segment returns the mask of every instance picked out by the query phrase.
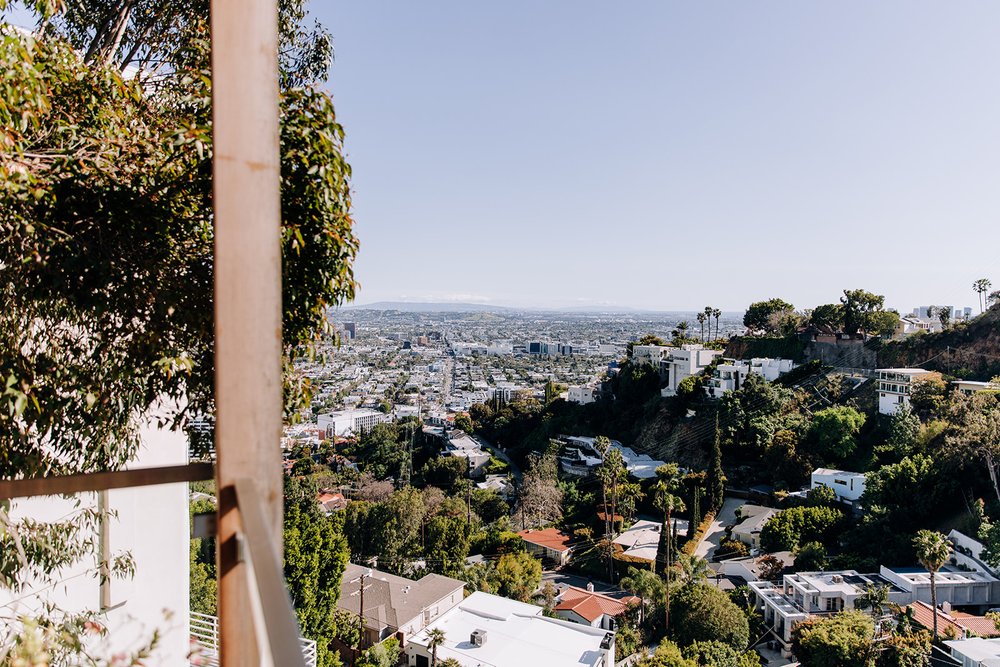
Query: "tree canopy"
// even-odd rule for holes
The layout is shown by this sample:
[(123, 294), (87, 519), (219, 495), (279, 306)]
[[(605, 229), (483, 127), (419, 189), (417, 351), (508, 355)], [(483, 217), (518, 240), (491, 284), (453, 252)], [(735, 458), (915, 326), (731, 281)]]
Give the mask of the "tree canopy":
[[(211, 414), (213, 355), (210, 76), (204, 23), (192, 19), (181, 42), (166, 56), (171, 66), (159, 77), (125, 79), (115, 67), (85, 61), (67, 42), (6, 31), (0, 36), (0, 80), (6, 92), (0, 106), (5, 158), (0, 162), (4, 190), (0, 202), (0, 275), (4, 306), (0, 311), (0, 374), (6, 383), (0, 420), (0, 475), (114, 467), (127, 459), (135, 448), (134, 418), (157, 403), (166, 413), (163, 417), (179, 427), (190, 414)], [(354, 296), (352, 262), (358, 247), (350, 214), (349, 168), (342, 154), (343, 135), (329, 96), (312, 87), (285, 89), (281, 101), (281, 181), (283, 281), (283, 336), (289, 355), (307, 345), (326, 327), (326, 309)], [(84, 14), (66, 14), (53, 19), (54, 33), (81, 37), (88, 29)]]

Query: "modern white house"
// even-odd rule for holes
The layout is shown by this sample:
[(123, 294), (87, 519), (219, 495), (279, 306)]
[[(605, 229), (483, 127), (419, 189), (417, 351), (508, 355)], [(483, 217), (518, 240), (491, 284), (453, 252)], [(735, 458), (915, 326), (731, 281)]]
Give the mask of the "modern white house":
[(675, 348), (671, 346), (645, 345), (634, 345), (632, 349), (631, 363), (638, 365), (647, 365), (658, 366)]
[(1000, 391), (1000, 384), (993, 382), (989, 382), (965, 380), (952, 381), (955, 391), (959, 391), (967, 395), (985, 391)]
[(595, 390), (594, 386), (569, 386), (567, 394), (567, 398), (568, 402), (585, 405), (596, 401)]
[[(603, 462), (603, 458), (595, 445), (595, 438), (584, 436), (560, 436), (558, 440), (563, 443), (564, 449), (559, 458), (561, 468), (564, 473), (580, 477), (586, 477), (592, 474), (597, 466)], [(610, 447), (618, 450), (621, 454), (628, 473), (636, 479), (650, 479), (656, 476), (655, 469), (666, 462), (651, 457), (647, 454), (640, 454), (616, 440), (612, 440)]]
[[(416, 581), (355, 564), (348, 563), (341, 581), (341, 593), (337, 603), (338, 608), (356, 616), (363, 616), (367, 643), (371, 645), (394, 635), (400, 638), (402, 647), (415, 634), (421, 631), (429, 624), (452, 609), (464, 599), (465, 582), (436, 574), (429, 574)], [(362, 612), (362, 596), (364, 601)]]
[[(83, 510), (95, 510), (103, 503), (113, 514), (100, 525), (84, 529), (81, 539), (93, 540), (99, 552), (55, 573), (56, 586), (44, 581), (27, 582), (25, 589), (16, 591), (0, 587), (0, 627), (12, 627), (18, 618), (42, 614), (47, 603), (69, 614), (93, 613), (109, 632), (100, 650), (102, 654), (129, 653), (149, 642), (157, 631), (160, 637), (149, 664), (185, 665), (191, 648), (189, 628), (189, 534), (188, 486), (187, 482), (84, 493), (71, 498), (48, 496), (13, 501), (10, 513), (12, 521), (27, 517), (40, 522), (57, 522)], [(140, 426), (141, 448), (135, 460), (126, 467), (130, 469), (187, 464), (189, 443), (183, 433), (159, 428), (150, 420)], [(98, 563), (102, 554), (110, 558), (128, 554), (134, 562), (134, 576), (100, 578)]]
[(726, 360), (716, 366), (712, 377), (706, 383), (704, 387), (706, 394), (710, 397), (717, 398), (730, 391), (738, 390), (743, 384), (749, 375), (756, 374), (768, 381), (773, 381), (782, 375), (792, 370), (796, 366), (791, 359), (771, 358), (754, 358), (749, 360)]
[(317, 427), (325, 432), (327, 438), (361, 435), (380, 423), (385, 423), (391, 421), (391, 416), (381, 412), (369, 409), (353, 409), (322, 414), (317, 417)]
[(853, 570), (832, 572), (807, 572), (785, 575), (781, 583), (774, 583), (766, 581), (751, 581), (748, 585), (755, 598), (755, 603), (773, 637), (779, 641), (786, 657), (790, 654), (791, 634), (795, 624), (816, 615), (825, 615), (855, 608), (854, 601), (866, 592), (867, 587), (871, 585), (888, 587), (889, 602), (905, 605), (913, 601), (910, 595), (879, 574), (861, 574)]
[(816, 488), (822, 486), (832, 489), (839, 500), (853, 503), (858, 501), (865, 492), (865, 474), (832, 469), (818, 468), (811, 473), (811, 488)]
[(601, 628), (544, 616), (540, 607), (481, 592), (475, 592), (410, 639), (405, 648), (405, 660), (410, 667), (429, 667), (432, 655), (429, 632), (440, 629), (445, 635), (445, 641), (436, 648), (438, 663), (446, 659), (453, 659), (465, 667), (526, 667), (530, 665), (549, 667), (613, 667), (615, 663), (615, 633)]
[(914, 382), (932, 377), (939, 377), (939, 374), (920, 368), (890, 368), (886, 369), (878, 369), (878, 395), (879, 413), (889, 415), (895, 414), (904, 406), (909, 406), (912, 387)]
[(665, 397), (675, 396), (681, 382), (688, 377), (701, 373), (717, 357), (722, 356), (722, 351), (709, 349), (699, 344), (690, 344), (675, 348), (670, 348), (669, 354), (660, 361), (660, 370), (665, 382), (660, 394)]

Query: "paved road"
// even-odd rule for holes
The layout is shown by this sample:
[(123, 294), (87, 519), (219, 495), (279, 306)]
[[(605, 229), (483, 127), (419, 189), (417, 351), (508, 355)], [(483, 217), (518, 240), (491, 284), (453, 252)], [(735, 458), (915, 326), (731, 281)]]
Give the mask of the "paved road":
[(695, 555), (705, 559), (710, 560), (725, 533), (725, 526), (734, 524), (736, 520), (736, 509), (742, 506), (746, 501), (734, 498), (730, 498), (725, 500), (722, 508), (696, 549)]

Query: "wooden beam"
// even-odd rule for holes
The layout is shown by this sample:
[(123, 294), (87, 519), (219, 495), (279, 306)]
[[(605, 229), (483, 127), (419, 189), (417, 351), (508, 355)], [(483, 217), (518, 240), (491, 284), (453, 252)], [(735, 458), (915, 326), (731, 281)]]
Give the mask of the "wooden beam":
[(191, 464), (106, 472), (89, 473), (11, 480), (0, 480), (0, 500), (27, 497), (54, 495), (67, 495), (104, 490), (213, 479), (214, 467), (212, 463), (191, 463)]
[(214, 225), (215, 229), (215, 359), (217, 486), (218, 490), (218, 553), (221, 666), (261, 665), (254, 638), (247, 567), (239, 559), (238, 537), (241, 527), (234, 486), (237, 479), (252, 479), (266, 529), (281, 558), (282, 530), (282, 473), (280, 448), (282, 399), (280, 206), (279, 185), (279, 101), (277, 55), (277, 0), (211, 0)]
[(302, 646), (293, 606), (284, 581), (280, 546), (269, 537), (264, 515), (260, 509), (254, 481), (246, 479), (236, 480), (235, 488), (245, 536), (245, 548), (248, 552), (259, 597), (259, 604), (271, 659), (275, 665), (291, 667), (305, 667)]

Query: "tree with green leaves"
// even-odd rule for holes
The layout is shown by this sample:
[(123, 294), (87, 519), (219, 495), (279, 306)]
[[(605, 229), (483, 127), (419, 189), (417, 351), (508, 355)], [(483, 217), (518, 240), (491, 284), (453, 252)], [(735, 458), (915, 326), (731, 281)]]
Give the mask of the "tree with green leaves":
[(652, 570), (629, 568), (627, 575), (620, 580), (620, 587), (631, 592), (641, 599), (639, 610), (640, 623), (644, 623), (647, 619), (646, 612), (647, 607), (651, 605), (664, 604), (667, 595), (665, 581)]
[(695, 660), (697, 664), (703, 667), (760, 667), (760, 660), (755, 651), (740, 651), (725, 643), (713, 640), (695, 642), (683, 648), (683, 655), (690, 659)]
[[(930, 577), (931, 607), (936, 611), (937, 605), (936, 574), (941, 567), (948, 562), (952, 552), (951, 544), (943, 533), (924, 529), (917, 532), (913, 541), (918, 561), (928, 572)], [(933, 619), (933, 637), (938, 637), (937, 613)]]
[(1000, 396), (995, 392), (976, 392), (967, 396), (960, 392), (954, 392), (950, 400), (946, 405), (949, 427), (946, 438), (947, 445), (954, 455), (977, 459), (983, 463), (998, 499), (1000, 501)]
[(778, 332), (774, 327), (776, 316), (780, 317), (782, 313), (794, 313), (794, 306), (778, 297), (764, 301), (756, 302), (751, 304), (744, 315), (743, 324), (751, 333), (762, 334), (772, 334)]
[(826, 569), (828, 565), (828, 553), (826, 548), (821, 542), (815, 541), (803, 543), (796, 551), (795, 556), (795, 566), (798, 571), (821, 571)]
[(874, 634), (874, 624), (870, 617), (859, 611), (845, 611), (831, 616), (810, 618), (796, 625), (792, 633), (792, 642), (793, 652), (803, 665), (811, 667), (843, 667), (847, 665), (867, 665), (872, 655), (872, 642)]
[(720, 641), (739, 651), (746, 649), (749, 641), (749, 625), (746, 615), (719, 589), (707, 583), (692, 583), (681, 588), (672, 603), (675, 626), (674, 638), (683, 646), (699, 641)]
[[(604, 450), (602, 463), (598, 466), (595, 475), (601, 485), (603, 504), (601, 509), (604, 519), (604, 539), (610, 542), (615, 537), (618, 512), (622, 489), (627, 485), (627, 469), (620, 449), (608, 446)], [(609, 551), (608, 558), (609, 575), (614, 579), (614, 569), (613, 552)]]
[(495, 579), (497, 594), (524, 602), (530, 602), (541, 581), (542, 575), (542, 567), (539, 560), (527, 552), (518, 552), (503, 554), (495, 564)]
[(711, 453), (711, 466), (708, 472), (707, 483), (708, 490), (707, 505), (709, 512), (718, 513), (722, 508), (725, 489), (725, 477), (722, 466), (721, 435), (719, 414), (717, 413), (715, 419), (714, 435)]
[[(5, 242), (0, 248), (0, 280), (5, 306), (0, 321), (0, 376), (8, 381), (0, 414), (0, 475), (87, 471), (121, 466), (136, 451), (135, 416), (145, 414), (154, 402), (167, 410), (164, 420), (179, 429), (192, 414), (211, 414), (213, 402), (212, 212), (210, 75), (204, 22), (182, 2), (160, 8), (180, 37), (154, 47), (164, 68), (157, 77), (125, 79), (102, 58), (82, 59), (74, 48), (90, 48), (81, 41), (68, 44), (53, 38), (58, 35), (89, 41), (97, 15), (66, 13), (48, 20), (45, 39), (10, 32), (0, 36), (0, 61), (5, 92), (0, 124), (12, 128), (0, 174), (6, 185), (0, 211)], [(335, 119), (331, 97), (309, 86), (283, 89), (281, 121), (283, 296), (283, 339), (289, 356), (299, 355), (328, 328), (327, 309), (354, 295), (352, 264), (357, 248), (350, 211), (349, 169), (342, 152), (343, 131)], [(306, 385), (295, 378), (289, 367), (289, 408), (300, 406)], [(140, 32), (145, 45), (160, 39), (163, 33)]]
[(803, 544), (810, 542), (826, 543), (842, 526), (845, 519), (844, 513), (837, 509), (822, 507), (799, 506), (783, 510), (770, 518), (761, 529), (760, 540), (762, 549), (771, 552), (788, 550), (793, 551)]
[(303, 636), (317, 641), (318, 663), (326, 667), (336, 664), (336, 657), (328, 648), (337, 632), (334, 626), (336, 603), (340, 593), (340, 586), (349, 556), (347, 542), (340, 526), (320, 512), (316, 499), (316, 489), (304, 481), (286, 478), (284, 520), (284, 574)]
[(832, 329), (836, 331), (842, 330), (844, 323), (844, 306), (840, 303), (833, 303), (820, 305), (813, 309), (810, 314), (810, 323), (816, 327)]
[(860, 289), (844, 290), (844, 295), (840, 300), (843, 307), (844, 332), (851, 334), (876, 332), (878, 328), (876, 314), (883, 311), (884, 303), (884, 296), (876, 294)]
[[(700, 331), (701, 341), (705, 343), (705, 323), (708, 318), (705, 312), (700, 312), (696, 314), (696, 318), (700, 326)], [(710, 307), (706, 307), (706, 311), (710, 311), (712, 309)]]
[(847, 406), (834, 406), (815, 413), (809, 426), (808, 439), (817, 455), (831, 459), (842, 460), (853, 453), (857, 445), (857, 437), (866, 420), (866, 416), (854, 408)]
[(880, 635), (882, 626), (883, 618), (889, 606), (889, 586), (867, 583), (863, 593), (855, 599), (854, 604), (855, 609), (864, 610), (870, 610), (876, 626), (876, 637)]

